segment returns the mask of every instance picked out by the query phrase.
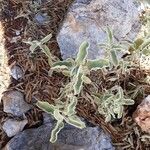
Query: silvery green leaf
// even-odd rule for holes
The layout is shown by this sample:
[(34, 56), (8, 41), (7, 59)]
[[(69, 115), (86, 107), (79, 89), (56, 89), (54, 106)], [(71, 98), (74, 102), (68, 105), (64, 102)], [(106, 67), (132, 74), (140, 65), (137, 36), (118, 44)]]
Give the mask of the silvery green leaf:
[(142, 50), (149, 46), (150, 44), (150, 39), (148, 39), (144, 41), (140, 47), (141, 51)]
[(36, 44), (32, 44), (29, 48), (29, 50), (32, 52), (30, 53), (34, 53), (35, 50), (38, 46)]
[(32, 45), (37, 43), (34, 41), (29, 41), (31, 40), (28, 41), (22, 40), (23, 44), (24, 43)]
[(114, 45), (113, 44), (112, 49), (119, 51), (120, 51), (124, 48), (122, 46), (118, 45)]
[(86, 77), (88, 76), (83, 75), (82, 77), (82, 81), (86, 84), (91, 84), (93, 82), (89, 79), (91, 78)]
[(105, 49), (109, 48), (109, 44), (105, 43), (101, 43), (103, 44), (99, 44), (99, 47)]
[(49, 48), (45, 45), (40, 45), (40, 47), (44, 53), (45, 53), (47, 57), (51, 57), (51, 54)]
[(33, 41), (26, 41), (22, 40), (24, 41), (22, 42), (30, 45), (29, 49), (32, 53), (36, 50), (35, 49), (40, 45), (38, 44), (39, 42), (35, 40)]
[(120, 105), (123, 105), (120, 103), (121, 104), (117, 103), (117, 105), (115, 102), (113, 110), (115, 114), (118, 114), (119, 109)]
[(93, 93), (92, 96), (94, 101), (97, 105), (102, 104), (103, 100), (103, 95), (98, 93)]
[(108, 114), (105, 119), (106, 123), (107, 122), (111, 121), (111, 116), (112, 115)]
[(105, 59), (98, 59), (96, 60), (88, 60), (87, 62), (87, 66), (89, 70), (96, 70), (101, 69), (105, 67), (109, 66), (109, 60)]
[(74, 94), (76, 95), (80, 94), (82, 87), (83, 82), (82, 79), (82, 75), (84, 74), (79, 73), (77, 77), (73, 80), (75, 80), (75, 83), (73, 87), (74, 89)]
[(137, 49), (141, 46), (144, 41), (143, 39), (139, 38), (134, 41), (134, 45), (135, 49)]
[(49, 49), (46, 45), (40, 45), (40, 47), (45, 54), (48, 58), (49, 65), (52, 66), (52, 57), (51, 53)]
[(47, 102), (39, 101), (35, 104), (38, 106), (38, 107), (49, 114), (53, 115), (54, 113), (55, 107)]
[(113, 110), (113, 106), (106, 111), (108, 111), (108, 115), (109, 114), (114, 118), (116, 118), (115, 114)]
[(124, 95), (122, 87), (118, 87), (118, 89), (119, 99), (123, 99)]
[(96, 104), (99, 105), (101, 101), (101, 99), (95, 96), (92, 96), (95, 98), (93, 99)]
[(120, 119), (122, 117), (123, 113), (123, 108), (124, 110), (123, 106), (120, 105), (119, 109), (118, 107), (118, 113), (117, 118)]
[[(68, 77), (70, 77), (70, 71), (68, 70), (62, 70), (62, 74)], [(62, 69), (63, 69), (63, 68), (62, 67)]]
[(84, 122), (80, 120), (80, 118), (76, 116), (70, 116), (64, 120), (69, 124), (81, 129), (85, 128), (86, 127)]
[(123, 104), (121, 105), (134, 105), (135, 101), (134, 103), (134, 100), (130, 99), (123, 99), (121, 103)]
[(115, 50), (111, 50), (110, 53), (111, 58), (112, 62), (112, 63), (114, 66), (118, 66), (119, 63), (116, 52)]
[(50, 68), (54, 70), (58, 69), (63, 70), (68, 69), (68, 67), (64, 65), (60, 65), (62, 66), (57, 66)]
[(80, 45), (79, 49), (79, 53), (78, 51), (77, 57), (75, 61), (78, 63), (76, 64), (82, 64), (85, 60), (88, 54), (87, 50), (89, 46), (89, 43), (85, 41)]
[(71, 72), (71, 76), (77, 75), (79, 68), (80, 67), (76, 66), (72, 68)]
[(111, 29), (109, 28), (107, 28), (107, 32), (108, 40), (109, 43), (113, 43), (113, 33)]
[(72, 62), (68, 61), (63, 60), (65, 61), (60, 61), (53, 63), (52, 68), (53, 69), (68, 69), (69, 70), (72, 66)]
[(100, 107), (102, 106), (101, 104), (98, 108), (98, 110), (99, 114), (104, 115), (105, 115), (105, 113), (104, 108)]
[(97, 97), (101, 99), (103, 98), (103, 95), (99, 93), (93, 93), (92, 96)]
[(60, 130), (64, 128), (64, 123), (61, 121), (57, 121), (56, 125), (52, 131), (51, 134), (50, 142), (53, 143), (55, 143), (57, 139), (58, 134), (60, 131)]
[(71, 100), (70, 101), (69, 105), (67, 107), (67, 115), (70, 116), (71, 116), (76, 113), (75, 108), (76, 110), (77, 101), (77, 97), (73, 96)]
[(150, 54), (150, 48), (146, 48), (148, 49), (143, 49), (142, 54), (147, 55), (145, 56), (149, 56)]
[(52, 38), (52, 34), (50, 34), (48, 35), (41, 40), (41, 44), (43, 44), (47, 42)]
[(107, 99), (103, 98), (105, 99), (105, 103), (103, 104), (108, 105), (106, 104), (110, 105), (111, 101), (112, 103), (114, 99), (114, 95), (111, 96), (110, 95)]
[(64, 118), (60, 113), (58, 109), (55, 109), (54, 112), (54, 118), (59, 121), (63, 121)]
[(109, 95), (109, 93), (105, 93), (103, 96), (103, 100), (105, 100), (105, 101), (111, 97), (111, 98), (115, 96), (114, 95), (110, 93)]

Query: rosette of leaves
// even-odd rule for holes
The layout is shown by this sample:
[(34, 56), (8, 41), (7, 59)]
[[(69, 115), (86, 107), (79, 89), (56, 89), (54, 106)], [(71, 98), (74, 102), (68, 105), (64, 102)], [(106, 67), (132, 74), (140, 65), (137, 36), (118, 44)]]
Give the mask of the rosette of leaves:
[(85, 127), (85, 123), (82, 121), (80, 119), (76, 114), (76, 111), (75, 111), (77, 103), (77, 97), (72, 94), (71, 94), (67, 96), (69, 100), (65, 101), (68, 103), (64, 103), (62, 102), (58, 104), (54, 105), (50, 104), (47, 102), (38, 101), (37, 104), (37, 106), (41, 109), (54, 117), (57, 121), (57, 122), (54, 128), (51, 133), (50, 143), (51, 141), (52, 143), (56, 142), (58, 134), (64, 126), (64, 121), (69, 124), (74, 126), (80, 129), (81, 129)]
[(148, 36), (147, 36), (143, 38), (139, 38), (133, 42), (132, 41), (129, 49), (129, 51), (131, 54), (135, 54), (139, 56), (142, 55), (146, 55), (146, 56), (150, 55), (150, 37)]
[(114, 41), (114, 38), (112, 30), (109, 28), (108, 27), (106, 31), (107, 33), (107, 39), (106, 43), (100, 44), (99, 46), (104, 49), (106, 54), (106, 58), (109, 59), (110, 63), (111, 66), (115, 66), (115, 67), (119, 66), (120, 62), (117, 54), (119, 53), (117, 52), (123, 51), (123, 47), (121, 45), (117, 45)]
[(123, 57), (125, 53), (126, 54), (128, 55), (130, 52), (128, 51), (126, 46), (120, 43), (118, 45), (117, 43), (114, 39), (113, 31), (109, 28), (108, 27), (106, 31), (107, 35), (107, 39), (106, 43), (100, 44), (99, 46), (105, 50), (105, 58), (109, 60), (110, 66), (110, 68), (114, 68), (114, 67), (119, 71), (120, 69), (123, 74), (124, 74), (129, 71), (130, 71), (129, 69), (135, 65), (131, 59), (132, 58), (127, 57), (123, 58), (122, 56), (121, 58), (121, 54)]
[(142, 21), (143, 23), (143, 33), (144, 35), (134, 41), (135, 42), (129, 41), (130, 42), (130, 46), (129, 50), (131, 54), (146, 55), (146, 56), (150, 55), (150, 12), (148, 11), (144, 11), (146, 12), (142, 15), (145, 15), (142, 17), (144, 17)]
[(74, 95), (78, 95), (80, 93), (83, 86), (83, 83), (90, 84), (91, 82), (91, 81), (88, 76), (90, 73), (90, 71), (104, 68), (105, 67), (109, 66), (109, 60), (107, 59), (99, 59), (91, 60), (87, 59), (88, 54), (88, 50), (89, 46), (88, 42), (85, 41), (80, 45), (79, 50), (77, 56), (75, 60), (70, 58), (66, 60), (57, 62), (53, 64), (51, 69), (62, 72), (65, 75), (70, 77), (71, 78), (71, 82), (73, 86), (74, 91)]
[(134, 100), (126, 98), (123, 92), (123, 90), (120, 86), (116, 86), (112, 88), (113, 89), (108, 90), (103, 94), (95, 94), (93, 95), (95, 103), (97, 104), (98, 108), (98, 112), (102, 115), (104, 115), (106, 123), (107, 122), (108, 122), (112, 120), (112, 118), (116, 119), (114, 118), (120, 119), (122, 117), (124, 108), (124, 105), (132, 105), (134, 104)]
[(41, 49), (44, 54), (45, 52), (45, 54), (48, 58), (48, 62), (51, 68), (53, 61), (55, 61), (55, 57), (53, 56), (52, 55), (47, 45), (45, 44), (52, 38), (52, 34), (50, 34), (48, 35), (41, 40), (40, 41), (36, 40), (30, 41), (31, 40), (26, 41), (22, 41), (25, 43), (30, 45), (29, 49), (31, 53), (34, 53), (37, 48), (40, 48)]

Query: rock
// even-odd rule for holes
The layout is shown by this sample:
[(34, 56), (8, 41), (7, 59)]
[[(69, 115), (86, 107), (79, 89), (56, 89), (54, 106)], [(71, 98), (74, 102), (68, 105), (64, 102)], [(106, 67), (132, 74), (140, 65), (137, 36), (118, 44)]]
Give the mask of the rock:
[(27, 120), (17, 121), (18, 120), (8, 119), (3, 125), (2, 127), (5, 132), (6, 133), (8, 137), (13, 137), (14, 136), (23, 130), (23, 129), (28, 122)]
[(138, 14), (138, 7), (134, 0), (75, 0), (75, 1), (70, 8), (61, 28), (60, 27), (60, 31), (57, 36), (57, 40), (61, 51), (62, 57), (65, 59), (69, 57), (74, 57), (76, 54), (81, 43), (85, 40), (89, 42), (90, 43), (89, 54), (89, 58), (93, 59), (94, 58), (100, 58), (104, 56), (104, 53), (102, 49), (100, 49), (98, 45), (106, 41), (107, 36), (105, 32), (106, 28), (107, 27), (111, 27), (114, 32), (114, 36), (117, 42), (123, 39), (134, 39), (141, 26), (140, 21)]
[(39, 25), (43, 25), (49, 22), (49, 18), (47, 14), (45, 13), (40, 13), (40, 12), (36, 14), (34, 20), (35, 18), (35, 20)]
[(23, 77), (23, 71), (19, 66), (15, 65), (11, 67), (11, 72), (10, 72), (12, 77), (17, 80)]
[(3, 110), (4, 112), (13, 114), (15, 116), (19, 116), (17, 117), (21, 116), (29, 110), (31, 109), (31, 105), (30, 105), (24, 101), (24, 96), (21, 92), (14, 90), (15, 91), (10, 91), (5, 93), (2, 98), (3, 102)]
[(133, 115), (133, 117), (136, 123), (140, 126), (142, 130), (150, 134), (150, 95), (148, 95), (137, 108), (137, 109)]
[(96, 127), (85, 127), (87, 128), (81, 130), (69, 125), (66, 125), (64, 129), (59, 133), (57, 142), (53, 144), (52, 145), (49, 141), (51, 130), (52, 130), (54, 126), (54, 122), (53, 118), (51, 123), (49, 122), (51, 117), (50, 118), (46, 117), (46, 124), (45, 124), (40, 127), (36, 129), (30, 129), (26, 130), (12, 138), (3, 150), (103, 150), (105, 149), (110, 150), (114, 150), (114, 148), (111, 143), (109, 136), (105, 134), (104, 133), (100, 128)]

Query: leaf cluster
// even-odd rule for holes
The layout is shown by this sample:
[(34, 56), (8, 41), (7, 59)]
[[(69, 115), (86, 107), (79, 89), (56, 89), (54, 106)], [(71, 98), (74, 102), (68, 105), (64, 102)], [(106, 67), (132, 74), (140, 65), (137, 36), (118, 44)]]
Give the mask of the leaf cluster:
[[(107, 43), (99, 45), (104, 49), (106, 53), (106, 57), (103, 59), (96, 59), (92, 60), (88, 59), (88, 53), (89, 43), (85, 41), (80, 45), (79, 50), (75, 59), (69, 58), (62, 61), (58, 61), (51, 63), (51, 70), (54, 71), (60, 72), (65, 75), (69, 77), (69, 81), (60, 92), (59, 98), (55, 100), (55, 105), (40, 101), (37, 102), (37, 106), (47, 113), (52, 115), (57, 121), (56, 125), (52, 131), (51, 137), (50, 141), (54, 143), (57, 139), (57, 135), (64, 126), (64, 122), (65, 122), (74, 126), (81, 129), (85, 127), (85, 123), (81, 121), (79, 117), (77, 117), (76, 112), (76, 108), (78, 100), (78, 97), (81, 92), (83, 88), (84, 84), (94, 84), (89, 77), (92, 70), (96, 70), (101, 69), (109, 70), (116, 69), (114, 70), (122, 69), (124, 74), (132, 64), (133, 65), (132, 59), (126, 59), (118, 57), (118, 53), (122, 52), (126, 52), (130, 53), (132, 58), (135, 52), (135, 51), (143, 54), (147, 54), (146, 51), (147, 48), (150, 44), (148, 35), (146, 39), (138, 39), (134, 42), (130, 44), (130, 48), (128, 49), (123, 48), (123, 46), (115, 43), (112, 31), (109, 28), (107, 31), (108, 36)], [(115, 86), (112, 88), (104, 91), (103, 94), (99, 93), (96, 93), (92, 95), (93, 98), (98, 107), (98, 112), (104, 116), (106, 121), (110, 121), (113, 119), (119, 119), (122, 117), (125, 105), (133, 105), (135, 101), (130, 98), (126, 98), (122, 88), (119, 86)], [(43, 50), (43, 45), (49, 40), (50, 36), (39, 42), (37, 41), (27, 42), (31, 45), (30, 49), (33, 53), (36, 47), (40, 47), (47, 56), (52, 57), (47, 52)]]
[(106, 122), (111, 121), (113, 117), (114, 118), (120, 119), (122, 117), (123, 113), (124, 105), (132, 105), (134, 104), (134, 100), (126, 98), (124, 94), (123, 89), (119, 86), (114, 86), (113, 88), (105, 91), (104, 94), (93, 94), (94, 100), (98, 107), (98, 112), (103, 115), (105, 116), (105, 118)]
[(30, 45), (29, 49), (31, 53), (34, 53), (37, 48), (40, 48), (41, 49), (44, 54), (45, 52), (45, 54), (48, 58), (48, 62), (50, 66), (51, 67), (53, 63), (54, 60), (55, 62), (55, 58), (51, 53), (47, 45), (45, 44), (52, 38), (52, 34), (50, 34), (48, 35), (39, 41), (37, 40), (30, 41), (32, 40), (24, 41), (23, 42)]
[(87, 52), (89, 45), (87, 41), (83, 42), (79, 48), (79, 51), (75, 60), (70, 58), (66, 60), (57, 62), (53, 64), (52, 68), (51, 69), (58, 71), (60, 71), (65, 75), (69, 76), (71, 78), (72, 86), (73, 84), (74, 95), (76, 95), (80, 94), (81, 90), (83, 86), (83, 83), (88, 84), (92, 83), (91, 82), (91, 81), (88, 77), (88, 76), (92, 70), (96, 70), (104, 68), (109, 66), (109, 60), (107, 59), (99, 59), (91, 60), (87, 59), (88, 54), (88, 50)]
[[(77, 103), (77, 97), (71, 94), (69, 96), (68, 94), (68, 99), (67, 104), (66, 104), (62, 102), (58, 104), (55, 106), (46, 102), (39, 101), (37, 102), (37, 106), (47, 113), (52, 115), (57, 121), (57, 122), (54, 128), (51, 133), (51, 137), (50, 140), (52, 143), (56, 142), (58, 133), (59, 133), (64, 126), (64, 121), (69, 124), (81, 129), (85, 127), (85, 123), (81, 121), (79, 117), (76, 115), (76, 111), (75, 111)], [(67, 107), (64, 106), (66, 105)]]

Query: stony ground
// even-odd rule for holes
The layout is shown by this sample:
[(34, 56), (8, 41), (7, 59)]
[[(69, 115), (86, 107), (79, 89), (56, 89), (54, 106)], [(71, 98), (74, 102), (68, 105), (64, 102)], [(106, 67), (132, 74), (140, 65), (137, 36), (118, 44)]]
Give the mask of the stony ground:
[[(22, 42), (24, 38), (26, 40), (31, 37), (33, 39), (40, 39), (47, 35), (47, 34), (52, 33), (53, 37), (48, 44), (49, 47), (53, 54), (57, 56), (61, 59), (59, 48), (57, 44), (56, 37), (57, 33), (66, 13), (69, 6), (73, 0), (54, 0), (56, 1), (46, 0), (38, 1), (26, 1), (20, 2), (16, 0), (6, 0), (4, 1), (0, 1), (1, 15), (1, 21), (4, 31), (5, 45), (5, 49), (7, 53), (8, 59), (8, 65), (10, 66), (12, 75), (11, 82), (7, 91), (12, 91), (16, 90), (22, 92), (25, 96), (25, 101), (30, 105), (32, 105), (32, 109), (25, 114), (28, 121), (24, 129), (27, 129), (40, 126), (43, 120), (41, 111), (37, 109), (34, 105), (35, 100), (45, 100), (51, 103), (53, 103), (54, 98), (57, 98), (59, 91), (66, 79), (60, 74), (56, 74), (51, 77), (49, 77), (48, 73), (49, 67), (46, 56), (38, 50), (34, 55), (30, 55), (29, 48), (27, 45)], [(81, 100), (78, 106), (78, 114), (93, 123), (102, 127), (106, 131), (111, 134), (115, 146), (119, 148), (130, 149), (135, 149), (148, 150), (150, 145), (148, 140), (141, 141), (141, 135), (144, 135), (138, 126), (134, 122), (132, 118), (132, 114), (135, 110), (137, 106), (143, 99), (143, 95), (140, 95), (136, 98), (138, 103), (132, 108), (127, 109), (122, 121), (116, 121), (111, 124), (106, 124), (103, 117), (99, 115), (95, 115), (95, 110), (89, 101), (85, 101), (85, 98), (81, 96)], [(126, 86), (124, 88), (129, 88), (127, 83), (131, 82), (137, 85), (142, 84), (141, 81), (145, 74), (146, 73), (138, 69), (131, 71), (131, 74), (123, 79), (120, 77), (119, 83)], [(96, 82), (101, 80), (103, 84), (110, 88), (113, 83), (108, 81), (109, 75), (105, 78), (98, 73), (98, 74), (93, 73), (93, 81), (96, 80)], [(1, 125), (6, 119), (14, 117), (5, 111), (3, 111), (4, 102), (0, 107), (0, 115)], [(10, 139), (0, 127), (0, 148), (4, 146)], [(146, 95), (150, 94), (149, 85), (143, 84), (143, 88)], [(13, 70), (14, 66), (18, 68), (17, 74)], [(88, 92), (88, 86), (84, 90)]]

